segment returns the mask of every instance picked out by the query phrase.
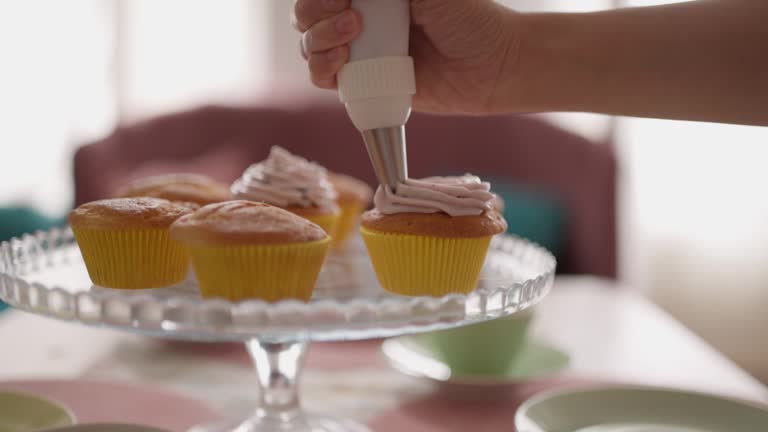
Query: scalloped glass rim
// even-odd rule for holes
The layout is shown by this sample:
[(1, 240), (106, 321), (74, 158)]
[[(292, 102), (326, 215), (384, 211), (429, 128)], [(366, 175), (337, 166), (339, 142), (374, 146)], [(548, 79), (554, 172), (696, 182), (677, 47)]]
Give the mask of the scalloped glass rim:
[[(160, 295), (156, 289), (135, 292), (83, 286), (64, 288), (59, 281), (42, 283), (36, 280), (59, 270), (86, 271), (70, 228), (61, 228), (13, 239), (0, 245), (0, 299), (22, 310), (59, 319), (100, 326), (114, 327), (166, 338), (239, 341), (255, 338), (272, 341), (317, 340), (347, 340), (385, 337), (457, 326), (512, 314), (535, 304), (548, 293), (553, 282), (556, 263), (550, 252), (532, 242), (509, 235), (499, 236), (493, 240), (478, 289), (467, 295), (455, 294), (439, 297), (405, 297), (369, 289), (374, 296), (343, 298), (317, 298), (308, 303), (288, 300), (275, 303), (252, 300), (236, 303), (215, 299), (201, 299), (189, 291), (193, 286), (188, 282)], [(337, 276), (349, 273), (350, 266), (364, 268), (368, 260), (348, 255), (331, 258), (324, 269)], [(367, 283), (378, 285), (370, 276)]]

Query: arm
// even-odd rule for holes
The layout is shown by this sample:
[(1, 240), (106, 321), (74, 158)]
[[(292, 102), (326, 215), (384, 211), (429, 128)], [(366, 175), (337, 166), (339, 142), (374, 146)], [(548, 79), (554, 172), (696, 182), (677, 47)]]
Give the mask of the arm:
[(621, 9), (588, 14), (533, 14), (520, 16), (519, 45), (514, 61), (509, 61), (508, 75), (515, 77), (499, 84), (499, 97), (490, 111), (580, 111), (632, 116), (768, 125), (768, 2), (762, 0), (700, 1), (653, 7)]

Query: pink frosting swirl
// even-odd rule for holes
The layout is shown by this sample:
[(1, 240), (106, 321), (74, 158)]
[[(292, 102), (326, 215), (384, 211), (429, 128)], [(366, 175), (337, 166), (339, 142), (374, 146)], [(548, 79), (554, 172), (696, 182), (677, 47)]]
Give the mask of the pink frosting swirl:
[(397, 190), (393, 193), (389, 187), (379, 187), (374, 197), (374, 204), (379, 211), (384, 214), (409, 213), (430, 213), (443, 212), (451, 216), (457, 216), (480, 215), (485, 211), (493, 208), (494, 194), (490, 192), (490, 183), (481, 181), (479, 177), (469, 175), (451, 177), (430, 177), (419, 180), (415, 179), (409, 179), (398, 185)]
[(318, 164), (297, 156), (278, 146), (273, 146), (267, 159), (259, 163), (254, 164), (247, 168), (241, 177), (232, 184), (231, 191), (237, 199), (268, 203), (280, 207), (296, 206), (305, 207), (315, 206), (322, 207), (335, 207), (336, 191), (328, 180), (326, 169)]

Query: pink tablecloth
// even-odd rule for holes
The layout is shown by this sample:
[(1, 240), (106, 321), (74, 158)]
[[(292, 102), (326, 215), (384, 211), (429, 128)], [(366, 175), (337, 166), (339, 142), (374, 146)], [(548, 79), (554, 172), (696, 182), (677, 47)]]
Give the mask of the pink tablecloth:
[(548, 389), (585, 386), (594, 383), (588, 380), (560, 378), (556, 379), (533, 381), (501, 389), (492, 390), (482, 395), (479, 389), (457, 394), (457, 389), (446, 388), (426, 397), (400, 405), (395, 409), (381, 414), (369, 422), (369, 426), (377, 432), (397, 432), (408, 431), (431, 432), (484, 432), (515, 431), (514, 420), (516, 410), (524, 401), (537, 393)]
[[(384, 368), (388, 367), (379, 350), (382, 340), (368, 340), (370, 341), (347, 342), (337, 342), (315, 343), (310, 345), (306, 363), (307, 368), (325, 369), (327, 370), (357, 368)], [(203, 358), (214, 359), (248, 368), (253, 368), (251, 360), (241, 343), (205, 343), (183, 342), (168, 342), (162, 341), (158, 343), (167, 345), (169, 349), (193, 356), (199, 356)]]
[(138, 424), (180, 432), (186, 431), (192, 426), (217, 420), (220, 416), (205, 403), (146, 386), (140, 386), (124, 383), (83, 380), (42, 380), (38, 381), (18, 381), (0, 382), (0, 390), (12, 390), (39, 395), (59, 402), (69, 408), (74, 414), (78, 423), (125, 423)]
[[(561, 387), (574, 387), (596, 383), (593, 379), (563, 376), (554, 378), (527, 381), (505, 387), (491, 388), (444, 386), (436, 388), (434, 392), (424, 397), (411, 400), (401, 400), (395, 408), (381, 412), (367, 423), (377, 432), (393, 432), (414, 431), (425, 432), (466, 431), (479, 432), (514, 431), (514, 417), (517, 407), (528, 398), (541, 391)], [(334, 371), (345, 369), (362, 368), (373, 371), (388, 367), (380, 351), (381, 340), (355, 342), (319, 343), (311, 345), (306, 364), (307, 369)], [(250, 360), (241, 344), (215, 344), (173, 343), (167, 348), (189, 355), (218, 360), (245, 368), (251, 368)]]

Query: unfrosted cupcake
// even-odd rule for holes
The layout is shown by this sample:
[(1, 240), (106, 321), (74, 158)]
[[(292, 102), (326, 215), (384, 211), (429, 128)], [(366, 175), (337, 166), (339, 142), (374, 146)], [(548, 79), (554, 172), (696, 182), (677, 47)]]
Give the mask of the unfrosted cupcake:
[(325, 230), (330, 236), (334, 236), (340, 212), (336, 202), (337, 194), (328, 179), (326, 169), (318, 164), (297, 156), (278, 146), (273, 146), (267, 159), (259, 163), (251, 165), (231, 187), (232, 194), (236, 199), (267, 203), (284, 209), (315, 223)]
[(185, 279), (189, 265), (189, 255), (184, 247), (170, 238), (168, 227), (178, 218), (194, 211), (198, 206), (190, 203), (177, 203), (162, 199), (150, 198), (117, 198), (85, 203), (71, 212), (68, 219), (82, 254), (89, 275), (94, 284), (111, 288), (134, 289), (161, 287), (176, 284)]
[(373, 189), (363, 181), (347, 175), (338, 173), (329, 173), (328, 178), (338, 194), (337, 203), (341, 211), (341, 215), (336, 230), (336, 234), (332, 241), (334, 247), (339, 247), (344, 244), (357, 225), (361, 215), (370, 205), (373, 194)]
[(398, 186), (396, 194), (387, 188), (379, 188), (374, 198), (375, 208), (363, 214), (361, 232), (380, 283), (387, 290), (399, 294), (415, 296), (423, 295), (440, 296), (450, 293), (467, 293), (474, 290), (492, 237), (506, 230), (506, 222), (494, 207), (494, 196), (490, 191), (490, 184), (474, 176), (467, 175), (459, 177), (433, 177), (420, 180), (410, 179)]
[(172, 238), (188, 246), (203, 297), (219, 297), (234, 301), (255, 298), (270, 301), (292, 298), (307, 301), (311, 298), (315, 283), (329, 246), (330, 239), (324, 230), (317, 225), (288, 211), (263, 203), (238, 200), (208, 205), (187, 216), (182, 217), (170, 227)]
[(136, 180), (119, 189), (116, 195), (120, 197), (150, 197), (166, 199), (171, 201), (195, 203), (202, 206), (213, 203), (231, 200), (232, 197), (228, 187), (222, 183), (200, 174), (180, 173), (176, 174), (167, 174), (148, 177)]

